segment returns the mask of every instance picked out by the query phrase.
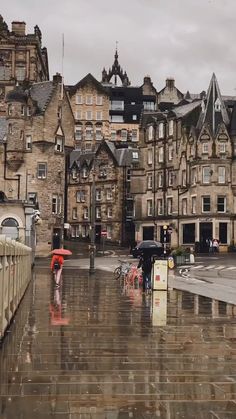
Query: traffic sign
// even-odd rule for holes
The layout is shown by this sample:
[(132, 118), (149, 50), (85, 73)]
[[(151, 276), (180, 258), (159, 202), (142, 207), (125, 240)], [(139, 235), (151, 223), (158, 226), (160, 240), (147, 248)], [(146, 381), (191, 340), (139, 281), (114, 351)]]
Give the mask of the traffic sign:
[(107, 232), (108, 231), (105, 230), (101, 231), (101, 237), (107, 237)]

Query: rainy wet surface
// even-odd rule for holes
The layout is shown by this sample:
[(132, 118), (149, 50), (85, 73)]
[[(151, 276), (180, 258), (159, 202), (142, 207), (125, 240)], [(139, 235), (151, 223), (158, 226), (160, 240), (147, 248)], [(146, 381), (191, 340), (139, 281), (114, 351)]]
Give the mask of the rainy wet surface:
[(151, 295), (143, 295), (139, 289), (126, 289), (108, 273), (100, 272), (89, 278), (85, 271), (64, 269), (62, 287), (54, 290), (48, 270), (38, 268), (0, 350), (0, 419), (39, 419), (43, 418), (76, 419), (160, 418), (164, 419), (189, 418), (231, 419), (236, 417), (236, 306), (181, 291), (156, 291)]

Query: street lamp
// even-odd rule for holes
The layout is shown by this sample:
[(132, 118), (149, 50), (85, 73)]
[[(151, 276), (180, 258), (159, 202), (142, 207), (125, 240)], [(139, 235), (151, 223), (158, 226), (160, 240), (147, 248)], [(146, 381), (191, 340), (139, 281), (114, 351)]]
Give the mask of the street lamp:
[(92, 181), (91, 202), (91, 214), (90, 235), (90, 247), (89, 245), (90, 262), (89, 273), (94, 275), (95, 271), (95, 201), (96, 197), (95, 182), (95, 159), (93, 160), (92, 177)]

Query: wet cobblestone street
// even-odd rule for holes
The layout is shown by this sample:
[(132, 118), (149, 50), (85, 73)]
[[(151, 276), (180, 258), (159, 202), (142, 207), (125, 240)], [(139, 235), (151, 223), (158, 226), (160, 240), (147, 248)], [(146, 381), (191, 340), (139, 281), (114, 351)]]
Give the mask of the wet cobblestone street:
[(232, 419), (236, 417), (236, 306), (185, 292), (171, 290), (167, 292), (156, 291), (151, 295), (143, 295), (140, 290), (132, 289), (127, 290), (107, 272), (98, 272), (89, 278), (86, 272), (75, 269), (64, 269), (62, 287), (54, 289), (48, 269), (38, 267), (21, 305), (0, 349), (0, 419), (41, 419), (45, 418), (72, 419), (122, 419), (130, 418), (195, 419)]

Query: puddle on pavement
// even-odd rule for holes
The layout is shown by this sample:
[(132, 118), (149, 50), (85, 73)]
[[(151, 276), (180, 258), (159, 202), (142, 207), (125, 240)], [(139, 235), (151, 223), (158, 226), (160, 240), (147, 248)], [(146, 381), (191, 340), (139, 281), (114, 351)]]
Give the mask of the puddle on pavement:
[(0, 349), (0, 419), (38, 419), (44, 418), (77, 419), (155, 418), (174, 419), (212, 418), (227, 419), (236, 418), (236, 306), (186, 292), (176, 291), (156, 291), (145, 296), (140, 289), (125, 288), (108, 273), (100, 272), (89, 278), (86, 273), (73, 270), (64, 272), (63, 283), (59, 289), (54, 288), (48, 272), (44, 269), (38, 269)]

